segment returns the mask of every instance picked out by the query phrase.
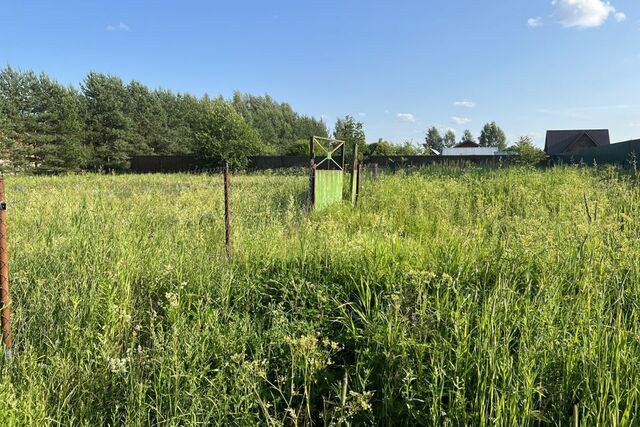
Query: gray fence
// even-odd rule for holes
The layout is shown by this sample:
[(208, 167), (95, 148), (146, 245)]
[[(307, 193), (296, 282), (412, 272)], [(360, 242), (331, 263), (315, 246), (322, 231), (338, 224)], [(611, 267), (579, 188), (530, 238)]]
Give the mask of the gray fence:
[(436, 164), (469, 164), (493, 167), (508, 164), (513, 156), (509, 155), (497, 155), (493, 156), (373, 156), (369, 157), (364, 160), (364, 165), (376, 165), (380, 168), (393, 170), (407, 168), (416, 168)]
[(612, 164), (624, 167), (629, 167), (635, 162), (640, 161), (640, 139), (637, 139), (599, 147), (589, 148), (578, 150), (568, 153), (554, 156), (553, 161), (557, 163), (573, 164), (582, 163), (586, 165), (603, 164)]
[[(130, 171), (136, 173), (165, 173), (196, 172), (205, 171), (209, 169), (206, 164), (193, 155), (159, 155), (157, 156), (133, 156), (130, 160)], [(288, 168), (309, 167), (309, 158), (306, 156), (253, 156), (248, 159), (247, 170), (262, 170)]]

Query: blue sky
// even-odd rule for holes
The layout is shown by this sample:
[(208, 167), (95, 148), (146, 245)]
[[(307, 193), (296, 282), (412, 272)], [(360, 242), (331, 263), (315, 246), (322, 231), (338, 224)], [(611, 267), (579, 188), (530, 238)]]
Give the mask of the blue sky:
[(640, 138), (640, 0), (462, 0), (418, 1), (334, 0), (316, 1), (294, 0), (178, 1), (158, 0), (150, 2), (116, 0), (36, 1), (0, 0), (0, 62), (24, 69), (44, 71), (61, 82), (78, 85), (87, 72), (95, 70), (182, 92), (229, 96), (236, 90), (257, 94), (270, 93), (275, 99), (288, 102), (299, 112), (324, 118), (331, 127), (337, 117), (350, 114), (364, 122), (369, 142), (381, 137), (399, 144), (405, 140), (422, 141), (425, 129), (432, 125), (461, 132), (467, 127), (477, 136), (484, 122), (496, 119), (513, 142), (520, 135), (529, 134), (542, 146), (546, 128), (610, 128), (613, 141)]

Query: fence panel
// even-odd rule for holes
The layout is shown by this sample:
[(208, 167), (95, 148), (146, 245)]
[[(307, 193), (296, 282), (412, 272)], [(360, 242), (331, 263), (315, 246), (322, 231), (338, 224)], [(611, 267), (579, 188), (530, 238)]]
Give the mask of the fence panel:
[(568, 163), (583, 163), (587, 165), (599, 164), (614, 164), (626, 167), (630, 166), (635, 161), (637, 163), (640, 153), (640, 140), (631, 140), (605, 146), (597, 147), (578, 150), (563, 154), (554, 156), (555, 162)]

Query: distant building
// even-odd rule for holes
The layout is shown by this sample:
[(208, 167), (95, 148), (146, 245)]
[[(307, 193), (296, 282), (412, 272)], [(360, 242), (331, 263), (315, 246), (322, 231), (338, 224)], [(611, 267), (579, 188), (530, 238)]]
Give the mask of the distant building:
[(580, 149), (606, 146), (610, 145), (610, 139), (609, 130), (605, 129), (599, 129), (595, 130), (548, 130), (546, 136), (545, 149), (545, 153), (549, 155), (558, 155), (571, 152)]
[(474, 142), (464, 142), (450, 148), (444, 148), (442, 151), (442, 156), (494, 156), (505, 155), (506, 153), (500, 151), (498, 147), (481, 147), (478, 143)]

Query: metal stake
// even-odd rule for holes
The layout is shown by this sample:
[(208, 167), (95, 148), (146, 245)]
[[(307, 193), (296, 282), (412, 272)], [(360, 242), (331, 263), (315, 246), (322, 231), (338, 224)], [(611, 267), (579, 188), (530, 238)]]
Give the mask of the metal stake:
[(5, 349), (5, 358), (11, 360), (13, 355), (13, 346), (11, 328), (11, 314), (10, 305), (9, 282), (8, 254), (7, 247), (7, 228), (6, 224), (7, 218), (4, 185), (4, 180), (0, 178), (0, 300), (2, 307), (0, 311), (0, 315), (2, 330), (2, 339)]
[(224, 168), (224, 192), (225, 214), (225, 244), (226, 254), (229, 259), (231, 256), (231, 247), (230, 224), (230, 187), (229, 164), (226, 160)]

